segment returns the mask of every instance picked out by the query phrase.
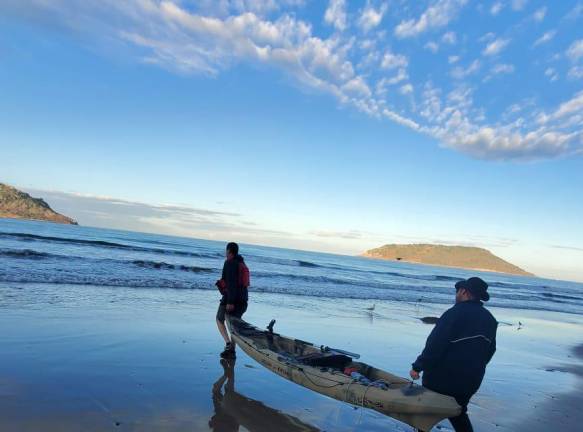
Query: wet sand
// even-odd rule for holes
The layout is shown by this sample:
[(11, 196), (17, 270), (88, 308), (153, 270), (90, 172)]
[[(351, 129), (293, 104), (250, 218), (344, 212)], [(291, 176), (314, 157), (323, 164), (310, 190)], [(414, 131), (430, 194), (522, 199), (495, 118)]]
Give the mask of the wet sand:
[[(241, 352), (234, 364), (221, 363), (218, 355), (223, 347), (214, 323), (217, 301), (215, 292), (188, 290), (146, 290), (117, 288), (10, 284), (0, 286), (0, 430), (5, 431), (229, 431), (411, 431), (409, 426), (374, 412), (351, 407), (295, 385), (267, 371)], [(581, 342), (583, 318), (565, 314), (494, 309), (500, 322), (498, 350), (481, 389), (468, 408), (477, 431), (567, 430), (581, 423), (581, 361), (569, 348)], [(367, 311), (368, 302), (253, 293), (246, 319), (262, 327), (276, 317), (276, 331), (303, 339), (360, 353), (364, 361), (405, 377), (432, 326), (421, 322), (419, 318), (439, 315), (447, 306), (377, 302), (374, 312)], [(445, 421), (441, 430), (450, 427)]]
[[(526, 431), (540, 432), (553, 430), (562, 431), (574, 431), (583, 429), (583, 414), (581, 410), (583, 406), (583, 344), (572, 348), (572, 356), (569, 357), (569, 363), (547, 368), (548, 372), (559, 373), (567, 373), (575, 375), (578, 379), (577, 387), (570, 392), (553, 394), (542, 404), (533, 405), (533, 415), (523, 423), (516, 424), (516, 430), (519, 432)], [(577, 361), (574, 365), (570, 362), (573, 360)]]

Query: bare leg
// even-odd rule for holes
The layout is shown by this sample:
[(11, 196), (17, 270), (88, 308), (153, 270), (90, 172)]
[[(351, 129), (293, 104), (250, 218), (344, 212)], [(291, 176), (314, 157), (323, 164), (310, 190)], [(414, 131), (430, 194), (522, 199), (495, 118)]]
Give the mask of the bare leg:
[(230, 343), (231, 341), (226, 327), (224, 323), (218, 320), (216, 320), (218, 329), (226, 344)]

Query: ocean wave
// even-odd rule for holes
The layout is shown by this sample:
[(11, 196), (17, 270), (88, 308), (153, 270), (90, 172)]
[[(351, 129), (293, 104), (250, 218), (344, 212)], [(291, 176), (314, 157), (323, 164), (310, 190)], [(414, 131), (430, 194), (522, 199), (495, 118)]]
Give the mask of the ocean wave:
[(202, 253), (165, 249), (143, 247), (107, 241), (101, 240), (93, 240), (64, 237), (45, 236), (25, 233), (18, 233), (0, 232), (0, 237), (17, 239), (23, 241), (42, 241), (55, 243), (80, 245), (124, 250), (181, 256), (205, 258), (216, 258), (223, 255), (219, 253)]
[(180, 279), (146, 278), (123, 278), (101, 277), (97, 275), (86, 276), (77, 274), (68, 274), (64, 273), (57, 275), (35, 274), (23, 275), (14, 275), (7, 277), (1, 277), (0, 282), (7, 283), (30, 284), (44, 284), (67, 285), (89, 286), (112, 287), (138, 288), (147, 289), (192, 289), (217, 290), (210, 281), (205, 282), (201, 281), (193, 281)]
[(289, 259), (272, 257), (267, 256), (248, 254), (250, 255), (245, 255), (246, 259), (250, 262), (259, 262), (263, 263), (280, 265), (297, 267), (312, 268), (336, 268), (333, 266), (329, 266), (315, 263), (310, 261), (304, 260)]
[(457, 277), (441, 275), (416, 275), (404, 273), (392, 272), (388, 272), (384, 274), (386, 274), (399, 277), (411, 279), (430, 281), (458, 281), (462, 278)]
[(545, 292), (541, 294), (544, 297), (554, 299), (575, 300), (579, 300), (583, 301), (583, 297), (579, 296), (575, 296), (562, 294), (551, 293)]
[(314, 263), (307, 261), (300, 260), (296, 260), (297, 264), (301, 267), (315, 268), (324, 267), (324, 266)]
[(28, 259), (39, 259), (48, 258), (54, 255), (46, 253), (36, 251), (29, 249), (0, 249), (0, 256), (13, 258)]
[(176, 270), (197, 273), (210, 272), (217, 271), (210, 268), (191, 266), (180, 264), (174, 264), (163, 262), (144, 260), (134, 260), (130, 261), (104, 258), (88, 258), (77, 256), (68, 256), (48, 253), (27, 249), (0, 249), (0, 256), (19, 259), (56, 259), (72, 261), (92, 262), (98, 264), (106, 264), (111, 263), (125, 265), (131, 264), (140, 267), (149, 269), (170, 270)]
[(179, 270), (183, 271), (199, 273), (204, 272), (212, 272), (215, 270), (208, 268), (204, 268), (200, 267), (183, 265), (175, 264), (170, 264), (165, 262), (161, 262), (142, 260), (135, 260), (130, 262), (139, 267), (151, 269), (174, 270)]

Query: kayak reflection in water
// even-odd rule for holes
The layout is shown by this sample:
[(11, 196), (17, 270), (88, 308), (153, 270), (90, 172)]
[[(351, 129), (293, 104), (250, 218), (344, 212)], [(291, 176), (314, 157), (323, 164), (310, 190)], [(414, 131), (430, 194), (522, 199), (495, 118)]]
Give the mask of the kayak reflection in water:
[(258, 401), (246, 397), (235, 391), (234, 359), (222, 359), (221, 364), (225, 373), (212, 386), (212, 399), (215, 413), (209, 421), (209, 426), (213, 432), (224, 432), (239, 431), (240, 426), (251, 432), (319, 432), (319, 429), (304, 423), (296, 418), (269, 407)]

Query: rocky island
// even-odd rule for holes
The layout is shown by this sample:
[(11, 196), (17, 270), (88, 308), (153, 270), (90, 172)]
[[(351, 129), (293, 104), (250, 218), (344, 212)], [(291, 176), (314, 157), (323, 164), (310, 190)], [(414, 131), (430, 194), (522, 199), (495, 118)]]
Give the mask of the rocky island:
[(373, 249), (364, 252), (361, 256), (365, 257), (432, 265), (503, 273), (527, 276), (532, 276), (534, 275), (496, 256), (486, 249), (476, 247), (458, 246), (451, 246), (432, 244), (389, 244)]
[(33, 198), (28, 194), (8, 185), (0, 183), (0, 218), (28, 219), (33, 220), (48, 221), (57, 223), (78, 225), (76, 221), (68, 217), (55, 212), (42, 198)]

